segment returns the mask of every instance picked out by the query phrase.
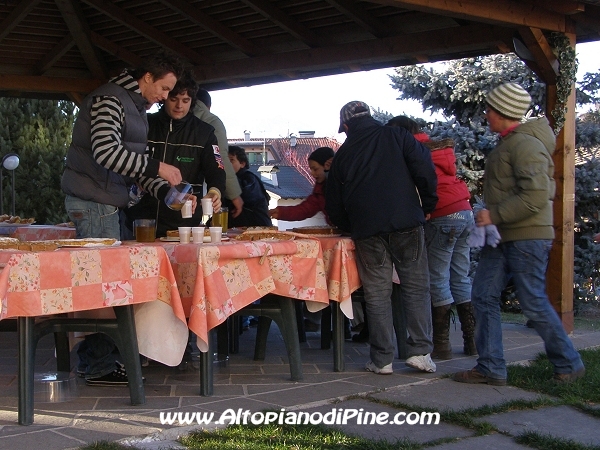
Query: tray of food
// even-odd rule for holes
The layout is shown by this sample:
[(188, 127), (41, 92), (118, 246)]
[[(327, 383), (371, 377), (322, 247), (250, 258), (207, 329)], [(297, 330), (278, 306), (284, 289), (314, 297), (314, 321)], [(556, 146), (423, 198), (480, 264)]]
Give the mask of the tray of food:
[(111, 246), (120, 245), (121, 242), (116, 239), (108, 238), (84, 238), (82, 239), (59, 239), (45, 242), (54, 242), (59, 247), (84, 247)]
[(294, 234), (280, 231), (258, 230), (247, 230), (235, 237), (234, 239), (239, 240), (251, 241), (264, 240), (270, 240), (274, 241), (285, 240), (292, 240), (296, 237)]
[(342, 231), (337, 228), (332, 226), (307, 226), (294, 228), (291, 231), (296, 233), (308, 235), (312, 237), (338, 237), (342, 235)]
[(12, 216), (4, 214), (0, 216), (0, 227), (5, 227), (24, 226), (29, 225), (35, 223), (35, 218), (22, 218), (18, 216)]

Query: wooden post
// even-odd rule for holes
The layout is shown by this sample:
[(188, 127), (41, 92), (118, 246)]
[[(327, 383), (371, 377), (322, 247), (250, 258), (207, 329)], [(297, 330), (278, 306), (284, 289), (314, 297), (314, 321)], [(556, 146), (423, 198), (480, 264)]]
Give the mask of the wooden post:
[[(575, 180), (574, 176), (575, 158), (575, 86), (573, 85), (571, 94), (568, 100), (564, 126), (557, 137), (556, 150), (553, 156), (555, 167), (556, 195), (554, 201), (554, 218), (555, 238), (550, 255), (547, 277), (547, 290), (550, 301), (557, 312), (567, 333), (571, 333), (574, 328), (573, 295), (574, 261), (574, 226)], [(551, 111), (556, 103), (556, 85), (548, 85), (547, 90), (547, 113), (552, 125)], [(567, 34), (573, 46), (575, 42), (575, 34)]]

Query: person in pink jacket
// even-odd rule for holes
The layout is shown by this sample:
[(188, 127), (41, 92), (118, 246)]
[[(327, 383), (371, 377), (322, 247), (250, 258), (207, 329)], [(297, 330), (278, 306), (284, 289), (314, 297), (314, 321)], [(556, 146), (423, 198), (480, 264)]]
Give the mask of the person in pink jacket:
[[(271, 218), (288, 221), (298, 221), (310, 218), (319, 212), (323, 212), (328, 223), (329, 222), (325, 208), (325, 189), (328, 171), (334, 156), (334, 150), (329, 147), (320, 147), (313, 151), (308, 158), (308, 162), (311, 174), (315, 180), (315, 184), (312, 192), (304, 201), (297, 205), (291, 206), (280, 206), (268, 211)], [(304, 317), (305, 331), (314, 332), (319, 331), (321, 315), (320, 311), (316, 313), (311, 313), (304, 307)]]
[(452, 303), (455, 303), (461, 326), (464, 344), (463, 348), (465, 355), (477, 355), (474, 338), (475, 322), (474, 310), (471, 301), (471, 281), (469, 277), (470, 263), (470, 248), (467, 242), (469, 231), (474, 221), (472, 208), (469, 201), (470, 193), (466, 183), (457, 177), (454, 143), (451, 139), (434, 140), (421, 130), (417, 122), (405, 116), (397, 116), (389, 120), (387, 125), (401, 127), (412, 133), (415, 138), (430, 149), (438, 181), (437, 188), (438, 201), (425, 226), (425, 234), (430, 275), (430, 288), (432, 304), (433, 339), (434, 349), (430, 357), (444, 360), (452, 358), (452, 349), (449, 338)]
[(288, 221), (299, 221), (312, 217), (320, 211), (324, 213), (327, 221), (329, 223), (327, 215), (325, 211), (325, 189), (328, 171), (334, 156), (334, 150), (329, 147), (319, 147), (308, 156), (308, 162), (311, 174), (315, 180), (315, 184), (312, 192), (304, 201), (297, 205), (291, 206), (279, 206), (269, 211), (270, 218)]

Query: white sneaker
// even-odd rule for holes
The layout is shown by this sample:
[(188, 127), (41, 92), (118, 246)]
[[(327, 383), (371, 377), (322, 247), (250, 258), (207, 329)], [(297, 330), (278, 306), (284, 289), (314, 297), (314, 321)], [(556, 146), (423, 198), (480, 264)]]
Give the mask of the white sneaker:
[(385, 375), (394, 373), (393, 372), (392, 363), (390, 363), (381, 368), (377, 367), (372, 361), (370, 361), (366, 364), (365, 368), (366, 370), (374, 373), (379, 374)]
[(409, 357), (405, 362), (406, 366), (425, 372), (433, 373), (436, 371), (436, 367), (435, 363), (431, 360), (430, 353), (425, 355), (418, 355)]

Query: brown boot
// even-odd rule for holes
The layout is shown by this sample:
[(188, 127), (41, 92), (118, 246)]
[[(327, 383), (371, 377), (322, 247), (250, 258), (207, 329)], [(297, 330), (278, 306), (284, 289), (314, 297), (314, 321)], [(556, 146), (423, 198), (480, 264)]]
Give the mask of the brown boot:
[(474, 338), (475, 326), (475, 319), (474, 310), (471, 301), (459, 304), (456, 306), (458, 315), (460, 321), (464, 344), (464, 353), (467, 355), (477, 355), (477, 351)]
[(452, 359), (452, 350), (449, 338), (449, 333), (451, 314), (451, 305), (443, 305), (445, 306), (434, 307), (432, 308), (433, 340), (434, 347), (430, 358), (445, 360)]

